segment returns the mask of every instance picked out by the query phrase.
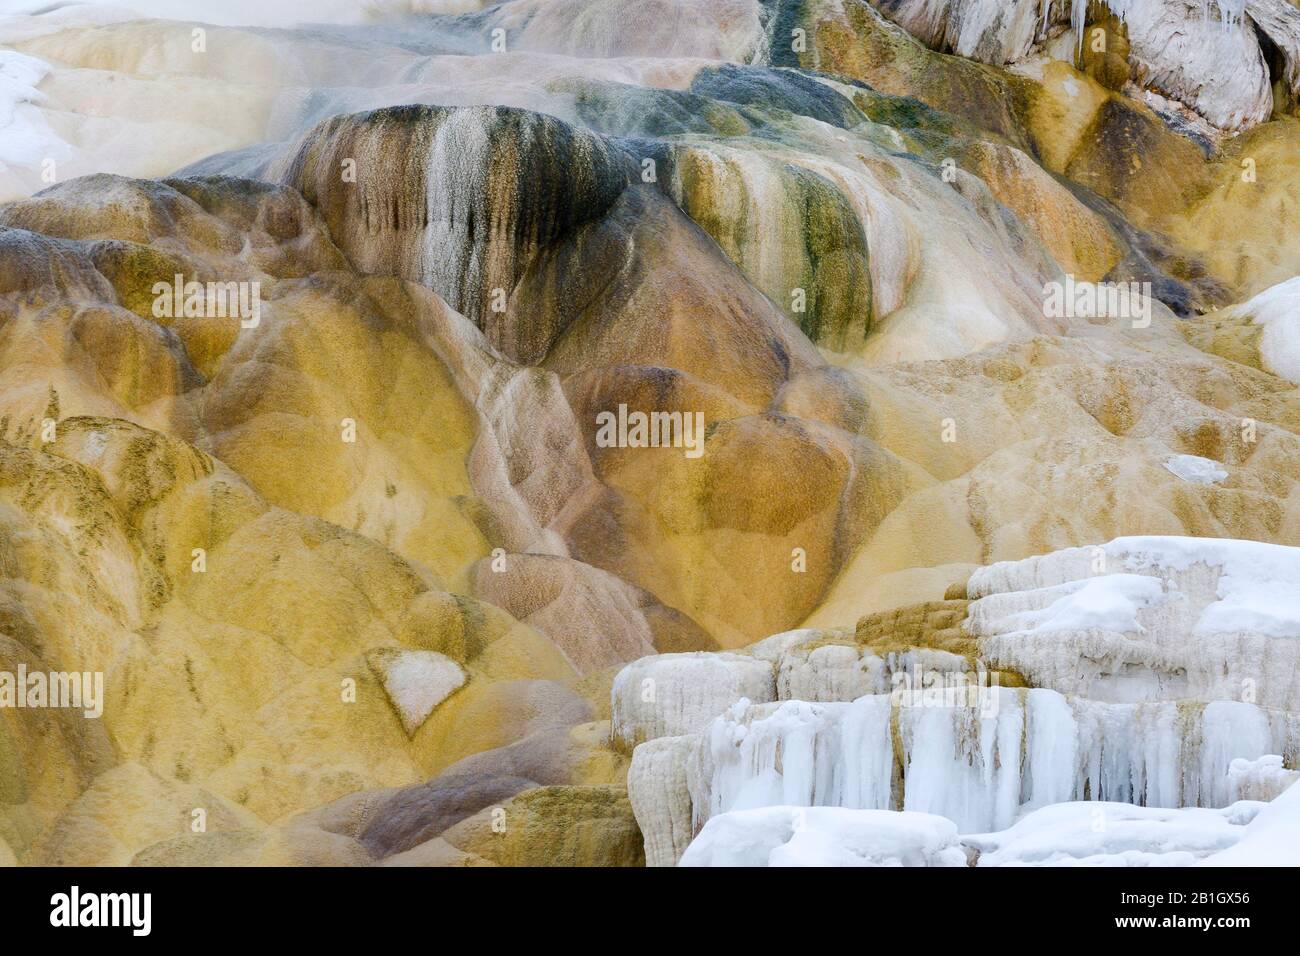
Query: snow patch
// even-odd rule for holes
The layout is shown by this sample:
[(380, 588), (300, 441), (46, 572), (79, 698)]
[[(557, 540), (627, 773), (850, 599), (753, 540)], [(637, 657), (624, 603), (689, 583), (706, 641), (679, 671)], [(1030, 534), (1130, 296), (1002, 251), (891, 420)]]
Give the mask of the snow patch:
[(1068, 802), (1035, 810), (1004, 831), (962, 837), (962, 842), (980, 852), (976, 866), (1188, 866), (1235, 845), (1247, 831), (1244, 825), (1263, 805), (1256, 803), (1238, 803), (1223, 809), (1182, 808), (1177, 809), (1145, 807), (1113, 802)]
[(759, 867), (768, 866), (798, 867), (967, 866), (966, 854), (958, 842), (956, 828), (951, 821), (930, 814), (821, 807), (774, 806), (728, 813), (711, 819), (683, 854), (679, 865), (686, 867), (725, 866)]
[(1163, 462), (1163, 467), (1177, 477), (1189, 482), (1200, 484), (1213, 484), (1223, 481), (1228, 477), (1228, 473), (1219, 462), (1203, 457), (1183, 454), (1170, 457)]
[(51, 69), (50, 65), (39, 59), (14, 51), (0, 49), (0, 166), (38, 162), (42, 158), (59, 159), (68, 154), (68, 146), (53, 133), (36, 107), (45, 97), (36, 89)]
[(1236, 845), (1203, 861), (1201, 865), (1222, 866), (1277, 866), (1300, 867), (1300, 785), (1292, 785), (1276, 799), (1264, 806), (1250, 823)]
[(382, 648), (371, 651), (367, 656), (368, 664), (381, 682), (390, 700), (397, 711), (408, 736), (413, 736), (434, 709), (465, 683), (467, 675), (457, 662), (442, 654), (430, 651)]
[(1232, 309), (1233, 314), (1243, 317), (1250, 317), (1253, 323), (1263, 327), (1259, 345), (1261, 363), (1268, 372), (1300, 385), (1300, 275), (1266, 289), (1245, 303)]

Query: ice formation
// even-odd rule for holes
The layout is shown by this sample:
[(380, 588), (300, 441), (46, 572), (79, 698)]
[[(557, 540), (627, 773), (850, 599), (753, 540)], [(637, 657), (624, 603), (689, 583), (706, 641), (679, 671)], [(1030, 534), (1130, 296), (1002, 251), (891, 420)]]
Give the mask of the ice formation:
[(980, 640), (981, 655), (993, 665), (1017, 670), (1034, 685), (1108, 701), (1188, 698), (1242, 700), (1277, 709), (1300, 711), (1300, 549), (1251, 541), (1172, 537), (1129, 537), (1091, 548), (1076, 548), (978, 569), (967, 585), (973, 598), (965, 628)]
[(978, 703), (948, 706), (942, 701), (895, 707), (890, 695), (870, 695), (849, 703), (812, 704), (799, 701), (762, 705), (737, 704), (702, 733), (688, 773), (696, 824), (729, 810), (771, 805), (834, 806), (873, 809), (903, 809), (938, 814), (954, 820), (962, 832), (993, 831), (1010, 826), (1025, 808), (1083, 799), (1118, 801), (1152, 807), (1222, 806), (1230, 802), (1229, 767), (1235, 759), (1282, 753), (1295, 755), (1300, 744), (1300, 718), (1234, 702), (1114, 704), (1065, 697), (1051, 690), (994, 688), (980, 692)]
[(1228, 788), (1233, 800), (1271, 801), (1300, 779), (1300, 771), (1285, 768), (1283, 757), (1277, 754), (1268, 754), (1252, 760), (1242, 758), (1234, 759), (1229, 766), (1228, 777)]
[[(1300, 742), (1295, 670), (1300, 629), (1300, 549), (1237, 540), (1143, 537), (987, 566), (971, 575), (963, 630), (976, 639), (978, 661), (933, 646), (879, 654), (845, 631), (797, 631), (775, 636), (740, 653), (690, 655), (690, 668), (711, 676), (706, 706), (694, 705), (690, 721), (673, 716), (657, 725), (651, 708), (623, 721), (625, 740), (650, 740), (635, 750), (628, 786), (652, 865), (669, 865), (699, 833), (699, 861), (823, 860), (833, 830), (848, 847), (855, 838), (851, 816), (791, 818), (792, 807), (931, 814), (951, 821), (986, 865), (1190, 865), (1236, 845), (1253, 813), (1296, 781)], [(653, 660), (630, 664), (615, 682), (615, 715), (631, 713), (628, 691), (653, 671)], [(752, 699), (736, 691), (741, 671), (767, 696)], [(1022, 674), (1030, 688), (997, 686), (991, 675)], [(678, 714), (683, 693), (675, 684), (667, 712)], [(682, 664), (668, 661), (664, 670), (686, 677)], [(857, 639), (869, 641), (874, 630), (860, 626)]]

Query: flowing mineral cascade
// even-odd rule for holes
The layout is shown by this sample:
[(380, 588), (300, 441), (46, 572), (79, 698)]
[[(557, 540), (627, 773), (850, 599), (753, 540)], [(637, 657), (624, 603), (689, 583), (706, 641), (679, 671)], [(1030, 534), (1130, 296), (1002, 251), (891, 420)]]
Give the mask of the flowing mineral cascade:
[(1300, 866), (1300, 49), (1300, 0), (99, 0), (0, 4), (0, 866)]

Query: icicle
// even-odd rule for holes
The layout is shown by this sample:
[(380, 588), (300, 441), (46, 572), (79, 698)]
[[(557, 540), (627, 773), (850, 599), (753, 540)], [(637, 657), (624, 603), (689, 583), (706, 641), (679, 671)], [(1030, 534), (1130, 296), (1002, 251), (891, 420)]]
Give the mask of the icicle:
[[(1074, 800), (1110, 801), (1155, 807), (1224, 806), (1233, 799), (1229, 771), (1234, 759), (1253, 760), (1269, 753), (1293, 753), (1300, 734), (1300, 718), (1234, 701), (1118, 703), (1066, 698), (1053, 690), (984, 689), (976, 702), (907, 704), (886, 695), (868, 695), (850, 703), (739, 704), (717, 719), (700, 738), (690, 786), (697, 826), (721, 812), (777, 805), (913, 810), (947, 816), (964, 832), (985, 832), (1010, 827), (1025, 806), (1036, 808)], [(893, 790), (896, 778), (902, 778), (902, 794)]]
[(1077, 44), (1076, 60), (1082, 57), (1088, 0), (1073, 0), (1072, 11), (1071, 9), (1072, 28), (1075, 32)]

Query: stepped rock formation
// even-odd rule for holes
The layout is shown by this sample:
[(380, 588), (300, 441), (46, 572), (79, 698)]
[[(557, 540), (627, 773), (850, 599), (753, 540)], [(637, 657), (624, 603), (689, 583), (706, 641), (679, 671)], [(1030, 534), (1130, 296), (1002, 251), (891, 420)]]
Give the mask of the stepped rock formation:
[[(138, 17), (107, 1), (0, 15), (0, 864), (212, 865), (1127, 864), (1289, 860), (1276, 835), (1294, 832), (1300, 752), (1300, 307), (1296, 191), (1300, 180), (1300, 6), (1288, 0), (531, 0), (299, 5), (142, 0)], [(69, 674), (89, 679), (76, 706), (52, 704), (48, 692)], [(63, 674), (28, 705), (27, 676)], [(1094, 812), (1115, 824), (1092, 840)]]
[[(941, 612), (958, 618), (965, 645), (956, 644), (948, 619), (923, 606), (894, 616), (929, 622), (911, 630), (897, 624), (889, 631), (899, 650), (879, 646), (880, 616), (864, 618), (856, 633), (806, 629), (768, 638), (743, 654), (654, 657), (628, 666), (614, 683), (614, 729), (617, 740), (639, 740), (629, 772), (630, 794), (652, 866), (716, 856), (715, 842), (748, 846), (750, 818), (732, 818), (764, 807), (916, 812), (950, 820), (963, 835), (1005, 831), (1012, 842), (1036, 817), (1067, 829), (1075, 823), (1056, 809), (1089, 800), (1148, 808), (1219, 808), (1249, 796), (1272, 798), (1289, 786), (1300, 749), (1300, 710), (1292, 694), (1295, 663), (1275, 656), (1293, 653), (1300, 611), (1284, 578), (1300, 568), (1300, 549), (1213, 539), (1135, 538), (982, 568), (965, 585), (979, 599)], [(837, 834), (875, 819), (864, 815), (808, 819)], [(664, 703), (647, 715), (637, 680), (644, 673)], [(1029, 690), (1004, 686), (1004, 675), (1034, 684)], [(1242, 835), (1239, 831), (1214, 846), (1224, 850)], [(690, 695), (694, 708), (683, 714), (682, 695)], [(665, 711), (679, 716), (666, 724), (655, 719)]]

